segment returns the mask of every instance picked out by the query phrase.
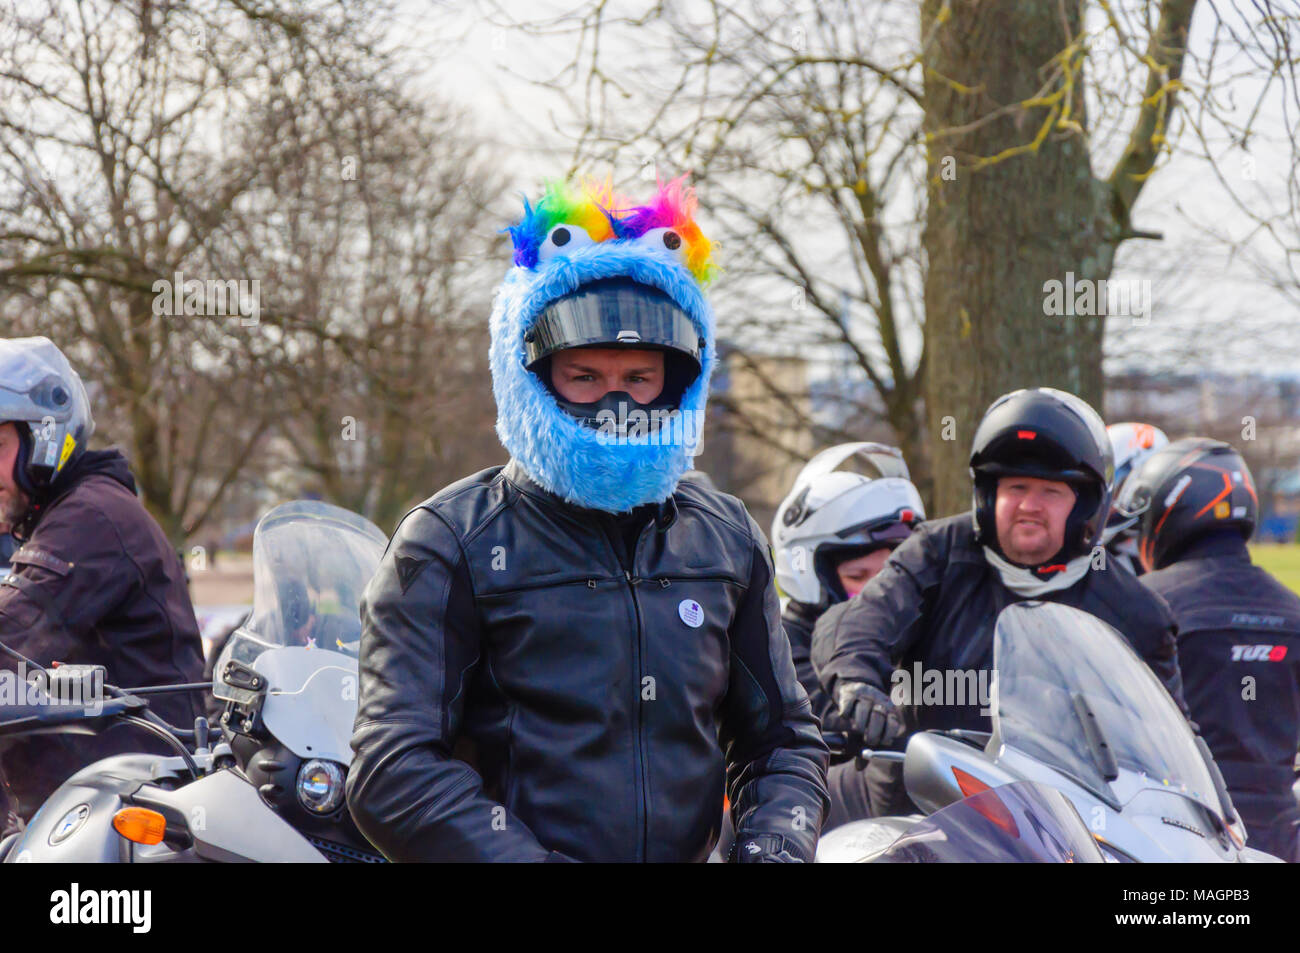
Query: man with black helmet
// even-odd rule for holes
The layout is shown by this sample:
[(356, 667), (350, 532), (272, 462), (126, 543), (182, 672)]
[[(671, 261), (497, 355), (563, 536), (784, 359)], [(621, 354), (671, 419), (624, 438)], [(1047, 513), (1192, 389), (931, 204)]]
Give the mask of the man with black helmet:
[[(0, 339), (0, 522), (11, 524), (21, 546), (11, 557), (12, 571), (0, 585), (0, 671), (8, 678), (24, 671), (26, 659), (44, 668), (58, 662), (103, 665), (112, 684), (130, 687), (199, 681), (203, 669), (198, 627), (177, 553), (137, 497), (134, 482), (123, 456), (114, 451), (89, 451), (86, 445), (95, 428), (84, 386), (62, 352), (46, 338)], [(168, 751), (146, 733), (118, 727), (98, 736), (44, 735), (0, 742), (0, 769), (12, 812), (27, 820), (54, 788), (81, 766), (120, 751)], [(173, 724), (189, 728), (200, 711), (195, 696), (160, 695), (150, 707)]]
[(1148, 573), (1140, 580), (1170, 603), (1179, 626), (1179, 656), (1187, 702), (1220, 768), (1253, 847), (1296, 863), (1298, 811), (1292, 791), (1294, 756), (1300, 741), (1300, 598), (1252, 562), (1246, 545), (1257, 522), (1258, 502), (1251, 473), (1239, 453), (1228, 444), (1204, 438), (1186, 438), (1155, 451), (1129, 479), (1116, 508), (1135, 522), (1139, 557)]
[(737, 832), (733, 858), (751, 862), (811, 862), (824, 811), (827, 749), (790, 659), (766, 539), (738, 500), (683, 478), (695, 452), (715, 354), (713, 319), (701, 286), (708, 273), (708, 244), (693, 221), (692, 195), (674, 181), (649, 206), (627, 207), (604, 191), (554, 186), (512, 231), (516, 261), (498, 294), (491, 322), (490, 357), (500, 436), (512, 459), (444, 489), (405, 516), (363, 598), (359, 704), (347, 790), (349, 809), (363, 833), (390, 859), (500, 861), (705, 861), (718, 837), (725, 790)]
[[(945, 698), (938, 704), (921, 704), (919, 686), (910, 698), (891, 699), (894, 671), (937, 670), (950, 685), (949, 672), (985, 672), (991, 667), (995, 619), (1005, 606), (1023, 599), (1053, 600), (1091, 612), (1123, 634), (1182, 706), (1173, 617), (1165, 603), (1097, 549), (1108, 513), (1113, 466), (1110, 442), (1098, 414), (1078, 397), (1049, 387), (1010, 392), (991, 404), (975, 434), (971, 457), (974, 497), (972, 512), (922, 523), (856, 597), (828, 611), (816, 625), (812, 657), (817, 673), (846, 719), (855, 724), (869, 747), (889, 747), (910, 731), (934, 728), (988, 730), (987, 698)], [(832, 776), (832, 824), (867, 814), (891, 814), (911, 810), (894, 763), (875, 761), (858, 777)]]

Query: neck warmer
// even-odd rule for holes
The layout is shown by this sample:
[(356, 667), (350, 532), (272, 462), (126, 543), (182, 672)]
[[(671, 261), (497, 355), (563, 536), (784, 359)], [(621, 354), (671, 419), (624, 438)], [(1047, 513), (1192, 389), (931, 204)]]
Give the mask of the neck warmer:
[[(624, 206), (608, 192), (588, 186), (583, 192), (554, 184), (535, 208), (526, 205), (525, 219), (510, 229), (515, 248), (515, 264), (497, 290), (490, 325), (490, 363), (498, 412), (496, 431), (503, 445), (534, 481), (569, 504), (618, 514), (669, 498), (698, 451), (711, 376), (716, 362), (714, 319), (702, 289), (713, 267), (708, 263), (708, 243), (693, 222), (694, 197), (678, 180), (660, 186), (659, 196), (648, 206)], [(663, 291), (688, 315), (704, 342), (700, 355), (701, 373), (684, 391), (677, 416), (654, 433), (618, 440), (583, 424), (559, 406), (546, 384), (526, 366), (525, 336), (549, 304), (592, 281), (622, 276)], [(547, 236), (561, 223), (590, 242), (569, 241), (559, 254), (547, 246)], [(676, 248), (667, 248), (662, 235), (667, 228), (681, 234)]]
[(1065, 564), (1065, 568), (1046, 577), (1041, 576), (1030, 569), (1018, 566), (1005, 559), (985, 545), (982, 549), (987, 561), (998, 573), (1003, 584), (1019, 595), (1032, 598), (1043, 594), (1068, 588), (1081, 579), (1089, 570), (1091, 563), (1091, 554), (1076, 557)]

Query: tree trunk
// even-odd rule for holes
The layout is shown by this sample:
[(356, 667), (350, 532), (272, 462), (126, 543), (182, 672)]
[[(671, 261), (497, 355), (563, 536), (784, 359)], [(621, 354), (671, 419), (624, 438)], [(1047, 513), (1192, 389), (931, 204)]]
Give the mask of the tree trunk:
[[(924, 108), (928, 147), (928, 206), (923, 240), (929, 263), (925, 284), (927, 366), (925, 379), (927, 425), (933, 450), (934, 516), (950, 515), (970, 506), (969, 453), (975, 428), (992, 399), (1015, 388), (1048, 385), (1072, 392), (1100, 408), (1103, 317), (1063, 317), (1046, 315), (1044, 284), (1073, 270), (1076, 277), (1103, 278), (1109, 272), (1114, 246), (1105, 228), (1103, 184), (1093, 178), (1086, 144), (1079, 134), (1055, 127), (1063, 109), (1082, 123), (1081, 80), (1054, 105), (1010, 109), (990, 119), (992, 113), (1040, 95), (1054, 60), (1081, 31), (1081, 0), (1059, 4), (1033, 0), (950, 0), (947, 22), (937, 23), (943, 0), (924, 0), (921, 35), (932, 39), (925, 53)], [(1034, 142), (1045, 122), (1052, 123), (1035, 148), (981, 163), (979, 159)], [(954, 129), (984, 119), (972, 129), (954, 133)]]

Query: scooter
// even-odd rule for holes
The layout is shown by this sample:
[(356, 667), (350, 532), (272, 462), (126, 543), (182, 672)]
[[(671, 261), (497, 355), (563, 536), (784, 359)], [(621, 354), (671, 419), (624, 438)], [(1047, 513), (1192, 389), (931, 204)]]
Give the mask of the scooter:
[(1055, 603), (1030, 601), (1010, 605), (998, 616), (994, 638), (994, 673), (990, 702), (993, 731), (929, 730), (912, 734), (903, 753), (863, 750), (861, 757), (902, 761), (905, 791), (925, 814), (855, 821), (822, 834), (817, 853), (818, 862), (859, 862), (883, 855), (894, 843), (923, 829), (937, 813), (965, 798), (1026, 780), (1060, 791), (1074, 807), (1108, 862), (1276, 862), (1277, 858), (1245, 846), (1246, 833), (1208, 748), (1191, 728), (1160, 682), (1115, 630), (1087, 612)]
[[(192, 731), (169, 725), (148, 710), (148, 695), (170, 690), (194, 690), (195, 685), (167, 686), (126, 692), (109, 685), (92, 704), (56, 703), (70, 696), (66, 691), (49, 692), (49, 703), (0, 708), (0, 736), (65, 731), (88, 733), (122, 722), (149, 731), (171, 745), (177, 755), (124, 754), (90, 764), (62, 784), (21, 831), (0, 842), (0, 860), (6, 863), (43, 862), (143, 863), (204, 862), (384, 862), (384, 858), (359, 833), (346, 809), (344, 788), (357, 695), (360, 591), (377, 567), (388, 540), (375, 525), (350, 512), (321, 502), (299, 501), (277, 506), (258, 523), (254, 536), (254, 610), (248, 621), (233, 634), (218, 660), (211, 689), (226, 705), (215, 738), (205, 718), (197, 719)], [(88, 666), (61, 666), (48, 674), (65, 689), (75, 679), (91, 684), (104, 675)]]

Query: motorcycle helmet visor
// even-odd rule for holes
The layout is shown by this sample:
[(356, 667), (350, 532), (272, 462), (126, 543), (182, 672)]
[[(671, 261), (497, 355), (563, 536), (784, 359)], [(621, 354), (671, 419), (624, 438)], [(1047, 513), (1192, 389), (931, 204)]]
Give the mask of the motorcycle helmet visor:
[(833, 468), (834, 472), (845, 472), (854, 473), (871, 479), (892, 478), (910, 479), (910, 474), (900, 451), (896, 448), (880, 444), (867, 443), (857, 447), (849, 454), (838, 460)]
[(863, 542), (874, 544), (897, 544), (908, 538), (913, 532), (915, 516), (907, 511), (892, 519), (882, 525), (881, 520), (875, 519), (841, 529), (836, 535), (845, 540), (859, 539)]
[[(61, 423), (70, 419), (76, 408), (76, 396), (71, 385), (59, 372), (59, 368), (52, 357), (40, 348), (8, 348), (4, 346), (18, 342), (0, 341), (0, 422), (18, 422), (33, 423), (50, 422)], [(53, 353), (53, 344), (47, 349)]]
[(611, 278), (592, 282), (557, 300), (547, 307), (525, 335), (526, 366), (531, 369), (540, 361), (561, 350), (579, 347), (624, 347), (661, 349), (688, 357), (697, 376), (701, 366), (702, 338), (687, 314), (666, 294), (655, 288), (624, 278)]

